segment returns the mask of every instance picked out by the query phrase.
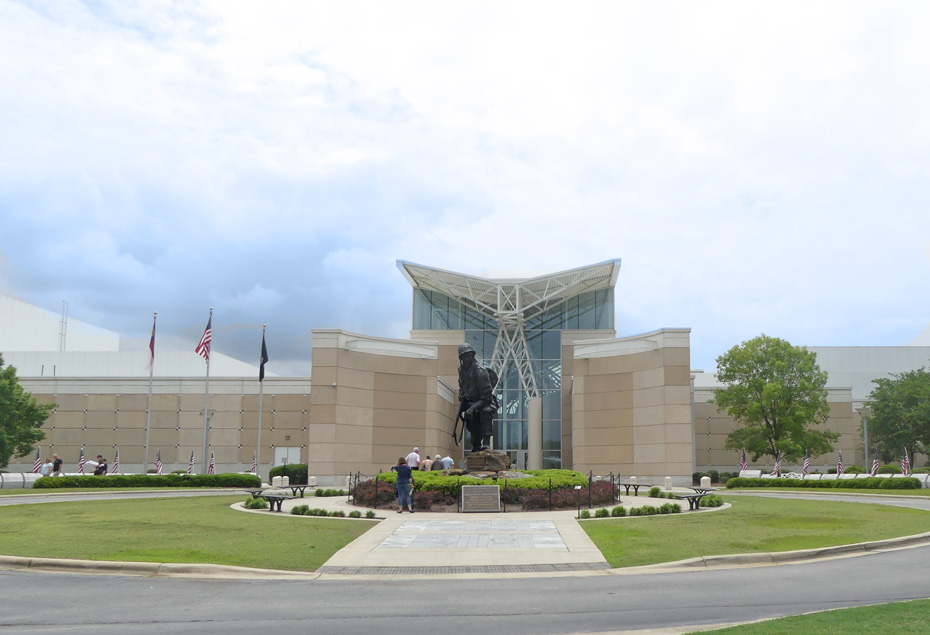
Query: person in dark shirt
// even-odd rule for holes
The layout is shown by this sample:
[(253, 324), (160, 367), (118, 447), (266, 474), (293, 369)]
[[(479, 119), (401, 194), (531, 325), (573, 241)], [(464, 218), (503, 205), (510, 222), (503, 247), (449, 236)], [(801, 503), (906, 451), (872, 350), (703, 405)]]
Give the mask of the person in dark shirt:
[(402, 513), (404, 509), (409, 507), (409, 512), (414, 513), (411, 497), (411, 485), (413, 481), (411, 468), (407, 464), (406, 457), (400, 457), (397, 464), (390, 469), (397, 473), (396, 482), (396, 486), (398, 498), (398, 513)]

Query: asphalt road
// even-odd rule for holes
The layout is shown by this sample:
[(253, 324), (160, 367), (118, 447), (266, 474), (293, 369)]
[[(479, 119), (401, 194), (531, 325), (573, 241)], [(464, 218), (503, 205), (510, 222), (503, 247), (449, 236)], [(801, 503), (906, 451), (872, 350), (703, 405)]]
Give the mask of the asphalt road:
[[(394, 578), (375, 581), (204, 580), (10, 571), (0, 571), (0, 631), (7, 633), (83, 633), (132, 635), (154, 633), (252, 633), (295, 628), (301, 632), (355, 634), (397, 631), (408, 635), (448, 633), (558, 634), (629, 631), (654, 628), (654, 632), (683, 632), (706, 625), (748, 621), (828, 609), (930, 597), (930, 545), (893, 551), (798, 564), (643, 574), (616, 573), (583, 576), (506, 579), (417, 580)], [(927, 500), (915, 500), (913, 505), (926, 506)]]

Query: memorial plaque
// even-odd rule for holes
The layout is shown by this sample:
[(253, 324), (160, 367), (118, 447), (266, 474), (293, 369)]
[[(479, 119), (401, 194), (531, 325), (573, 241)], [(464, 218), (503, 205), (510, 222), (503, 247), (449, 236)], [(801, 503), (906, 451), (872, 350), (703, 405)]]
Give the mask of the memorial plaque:
[(477, 485), (463, 485), (461, 489), (462, 512), (500, 512), (500, 488), (496, 485), (491, 486)]

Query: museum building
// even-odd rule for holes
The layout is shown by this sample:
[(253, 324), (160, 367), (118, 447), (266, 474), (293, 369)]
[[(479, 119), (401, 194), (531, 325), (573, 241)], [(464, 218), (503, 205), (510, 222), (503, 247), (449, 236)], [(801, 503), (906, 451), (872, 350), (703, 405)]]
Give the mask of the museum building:
[[(260, 387), (257, 367), (216, 354), (211, 364), (208, 437), (219, 471), (249, 471), (259, 438), (259, 394), (262, 390), (260, 470), (265, 477), (270, 466), (305, 461), (320, 484), (342, 483), (348, 474), (377, 475), (416, 445), (423, 455), (448, 454), (463, 460), (468, 439), (456, 447), (452, 438), (457, 412), (458, 345), (472, 344), (481, 363), (497, 372), (499, 413), (494, 425), (493, 448), (507, 452), (517, 467), (530, 469), (561, 467), (602, 475), (618, 473), (651, 482), (671, 476), (676, 485), (689, 485), (694, 471), (735, 470), (739, 453), (724, 450), (725, 437), (736, 423), (708, 402), (717, 384), (714, 375), (690, 368), (690, 328), (665, 328), (634, 336), (617, 337), (613, 300), (620, 259), (527, 279), (488, 279), (400, 261), (396, 265), (412, 287), (412, 328), (408, 339), (383, 338), (333, 329), (313, 329), (312, 379), (267, 376)], [(149, 353), (117, 351), (115, 334), (74, 322), (67, 347), (50, 345), (53, 330), (63, 331), (49, 313), (0, 295), (0, 322), (7, 333), (19, 332), (20, 337), (0, 337), (5, 362), (16, 366), (22, 385), (42, 401), (59, 404), (46, 424), (41, 456), (62, 455), (68, 472), (83, 447), (89, 455), (120, 453), (121, 472), (138, 472), (159, 452), (166, 469), (185, 469), (192, 451), (201, 462), (204, 394), (203, 360), (192, 351), (159, 355), (152, 383), (151, 417), (148, 408), (149, 376), (143, 370)], [(813, 348), (829, 376), (830, 419), (823, 427), (842, 432), (837, 451), (813, 460), (825, 472), (842, 452), (846, 462), (864, 464), (867, 439), (862, 438), (863, 406), (873, 378), (920, 367), (930, 360), (930, 346)], [(31, 471), (32, 457), (24, 457), (8, 469)], [(148, 462), (144, 455), (146, 420), (150, 421)]]

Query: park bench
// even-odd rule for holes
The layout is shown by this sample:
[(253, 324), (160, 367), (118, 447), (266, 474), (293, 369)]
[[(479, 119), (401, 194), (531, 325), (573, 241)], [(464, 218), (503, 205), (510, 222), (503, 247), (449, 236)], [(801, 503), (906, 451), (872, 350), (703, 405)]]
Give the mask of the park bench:
[(617, 484), (625, 487), (625, 491), (627, 496), (629, 496), (630, 488), (633, 488), (634, 492), (634, 496), (638, 496), (638, 491), (640, 487), (650, 488), (654, 486), (653, 485), (641, 483), (624, 483), (620, 482)]
[(285, 500), (290, 500), (296, 498), (296, 496), (284, 494), (277, 494), (265, 493), (259, 496), (270, 504), (271, 511), (282, 512), (282, 505)]
[(708, 490), (703, 491), (696, 491), (693, 493), (673, 493), (674, 497), (680, 500), (687, 500), (689, 504), (689, 511), (699, 510), (702, 498), (712, 493)]

